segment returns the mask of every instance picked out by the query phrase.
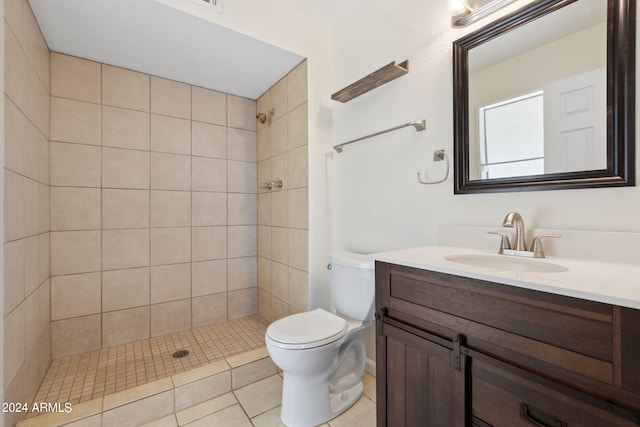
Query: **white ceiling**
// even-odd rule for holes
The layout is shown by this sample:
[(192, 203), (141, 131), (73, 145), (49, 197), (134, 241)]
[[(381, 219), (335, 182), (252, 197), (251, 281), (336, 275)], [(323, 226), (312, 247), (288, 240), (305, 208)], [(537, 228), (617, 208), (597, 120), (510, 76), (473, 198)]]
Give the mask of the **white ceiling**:
[(236, 32), (152, 0), (28, 0), (49, 46), (54, 51), (81, 57), (252, 99), (256, 99), (305, 58), (298, 55)]

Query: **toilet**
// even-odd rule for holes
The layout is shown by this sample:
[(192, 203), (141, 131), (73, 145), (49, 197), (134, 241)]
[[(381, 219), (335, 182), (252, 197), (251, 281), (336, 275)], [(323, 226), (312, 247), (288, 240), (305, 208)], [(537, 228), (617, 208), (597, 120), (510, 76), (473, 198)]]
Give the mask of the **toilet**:
[(366, 357), (365, 345), (360, 332), (371, 325), (374, 317), (374, 298), (375, 286), (373, 261), (365, 255), (347, 252), (331, 253), (329, 259), (331, 297), (337, 313), (331, 313), (320, 308), (307, 312), (291, 315), (273, 322), (267, 329), (265, 339), (268, 351), (273, 361), (283, 372), (284, 379), (282, 397), (281, 420), (287, 427), (309, 427), (321, 424), (339, 415), (356, 402), (363, 392), (362, 378)]

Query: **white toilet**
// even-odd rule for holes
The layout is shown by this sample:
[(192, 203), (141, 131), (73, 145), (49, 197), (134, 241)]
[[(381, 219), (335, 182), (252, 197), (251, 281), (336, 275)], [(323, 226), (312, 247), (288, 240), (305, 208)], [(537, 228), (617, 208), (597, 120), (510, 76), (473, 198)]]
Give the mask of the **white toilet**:
[(365, 345), (359, 332), (372, 324), (373, 317), (375, 284), (374, 275), (374, 263), (365, 255), (346, 252), (330, 254), (329, 259), (331, 297), (338, 313), (333, 314), (319, 308), (311, 311), (292, 315), (273, 322), (267, 329), (265, 339), (268, 351), (273, 361), (284, 373), (281, 415), (282, 422), (289, 427), (309, 427), (321, 424), (339, 415), (357, 401), (363, 392), (362, 377), (366, 358)]

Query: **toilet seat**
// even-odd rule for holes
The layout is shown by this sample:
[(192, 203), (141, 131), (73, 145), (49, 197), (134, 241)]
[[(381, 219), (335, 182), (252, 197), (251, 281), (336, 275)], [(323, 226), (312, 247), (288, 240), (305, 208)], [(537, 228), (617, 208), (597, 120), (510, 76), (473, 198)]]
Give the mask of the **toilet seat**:
[(267, 338), (277, 347), (288, 349), (306, 349), (313, 348), (325, 345), (335, 341), (341, 338), (346, 334), (348, 327), (346, 320), (319, 308), (312, 311), (295, 314), (278, 320), (272, 323), (268, 328), (266, 334)]

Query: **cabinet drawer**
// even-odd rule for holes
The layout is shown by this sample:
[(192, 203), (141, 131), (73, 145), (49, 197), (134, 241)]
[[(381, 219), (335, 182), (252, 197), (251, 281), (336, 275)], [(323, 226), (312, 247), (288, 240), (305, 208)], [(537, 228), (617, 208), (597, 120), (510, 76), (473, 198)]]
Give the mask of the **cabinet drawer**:
[(494, 427), (530, 427), (534, 425), (560, 427), (625, 427), (638, 426), (637, 422), (631, 421), (635, 415), (622, 409), (608, 405), (604, 402), (585, 396), (581, 399), (563, 392), (563, 387), (529, 373), (523, 374), (516, 368), (494, 361), (474, 359), (471, 368), (472, 415)]

